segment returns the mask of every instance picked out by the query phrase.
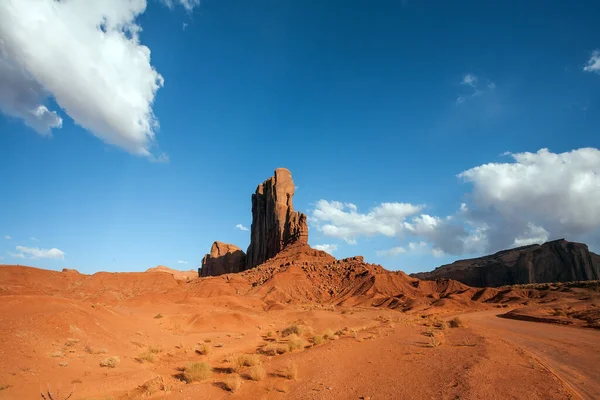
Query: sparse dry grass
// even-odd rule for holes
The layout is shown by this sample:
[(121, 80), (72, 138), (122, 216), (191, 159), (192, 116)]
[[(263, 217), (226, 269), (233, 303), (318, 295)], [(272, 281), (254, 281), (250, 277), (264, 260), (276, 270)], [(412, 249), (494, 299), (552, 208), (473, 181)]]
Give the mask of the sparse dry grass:
[(311, 340), (314, 346), (315, 345), (319, 345), (325, 342), (325, 339), (323, 335), (314, 335)]
[(464, 324), (462, 320), (458, 317), (455, 317), (449, 321), (449, 325), (451, 328), (455, 328), (464, 327)]
[(261, 364), (260, 356), (256, 354), (246, 354), (238, 353), (230, 355), (228, 360), (231, 365), (231, 369), (236, 372), (239, 372), (242, 368), (247, 367), (251, 367)]
[(75, 379), (70, 382), (73, 384), (80, 384), (84, 382), (80, 379)]
[(289, 351), (291, 352), (297, 350), (302, 350), (304, 349), (306, 345), (306, 340), (294, 334), (288, 336), (288, 340), (287, 345)]
[(5, 384), (0, 384), (0, 391), (7, 389), (11, 387), (11, 385)]
[(108, 353), (108, 350), (104, 348), (100, 348), (95, 351), (95, 354), (104, 354)]
[(282, 337), (286, 337), (293, 334), (297, 335), (301, 335), (303, 331), (303, 328), (296, 324), (294, 324), (287, 327), (283, 330), (282, 329), (281, 335)]
[(327, 340), (332, 340), (335, 334), (335, 332), (331, 329), (326, 329), (323, 333), (323, 338)]
[(163, 318), (163, 315), (160, 313), (156, 315), (155, 314), (154, 319), (159, 319)]
[(101, 361), (100, 364), (101, 367), (115, 368), (120, 361), (120, 358), (117, 356), (112, 356), (107, 358), (106, 358)]
[(265, 369), (260, 365), (256, 365), (254, 366), (249, 368), (247, 372), (247, 376), (252, 380), (255, 381), (259, 381), (263, 379), (265, 377), (266, 373)]
[(188, 383), (206, 380), (212, 376), (212, 367), (208, 363), (204, 362), (193, 362), (187, 365), (183, 372), (183, 379)]
[(212, 346), (206, 343), (202, 343), (202, 344), (197, 345), (195, 349), (196, 353), (197, 353), (201, 355), (209, 355), (212, 351)]
[(268, 338), (272, 338), (276, 336), (276, 333), (274, 331), (270, 330), (271, 331), (268, 331), (266, 335), (267, 337)]
[(140, 354), (134, 359), (137, 361), (141, 363), (147, 362), (152, 363), (155, 361), (155, 354), (149, 351), (147, 351), (145, 352)]
[(70, 347), (78, 343), (79, 341), (78, 339), (70, 338), (68, 338), (65, 343), (65, 346)]
[(66, 354), (62, 351), (55, 351), (50, 354), (51, 357), (56, 358), (62, 357)]
[(266, 355), (270, 356), (274, 356), (279, 354), (283, 354), (287, 352), (288, 352), (288, 346), (280, 343), (271, 343), (264, 346), (260, 349), (260, 352)]
[(237, 374), (231, 374), (226, 377), (223, 382), (224, 385), (229, 391), (234, 392), (238, 391), (241, 386), (242, 382), (242, 381), (241, 377)]
[(298, 367), (296, 363), (294, 362), (289, 362), (281, 371), (281, 376), (282, 376), (287, 379), (292, 380), (296, 380), (298, 375)]
[(59, 366), (64, 367), (68, 366), (68, 362), (66, 361), (62, 361), (58, 363)]
[(441, 334), (431, 336), (430, 338), (429, 347), (439, 347), (444, 342), (444, 338), (443, 334), (439, 333)]
[(157, 354), (162, 352), (163, 351), (162, 347), (156, 346), (148, 346), (148, 352), (149, 352), (153, 354)]

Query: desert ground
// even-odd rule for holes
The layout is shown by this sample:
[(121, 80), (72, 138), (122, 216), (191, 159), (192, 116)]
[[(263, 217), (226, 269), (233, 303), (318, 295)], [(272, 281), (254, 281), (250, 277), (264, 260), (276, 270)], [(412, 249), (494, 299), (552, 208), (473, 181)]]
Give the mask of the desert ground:
[[(476, 290), (461, 286), (431, 292), (429, 304), (408, 299), (389, 302), (380, 278), (388, 285), (389, 276), (375, 274), (370, 287), (361, 282), (361, 292), (335, 294), (327, 301), (315, 299), (300, 301), (298, 295), (317, 296), (319, 292), (306, 294), (302, 270), (316, 282), (312, 269), (291, 265), (281, 270), (259, 266), (256, 271), (208, 278), (194, 278), (165, 269), (139, 273), (99, 273), (87, 276), (74, 271), (56, 272), (21, 266), (0, 266), (0, 399), (36, 399), (43, 393), (46, 399), (129, 399), (156, 398), (181, 399), (549, 399), (600, 399), (600, 331), (574, 314), (592, 315), (600, 302), (598, 283), (542, 289), (508, 288)], [(513, 310), (527, 314), (531, 320), (505, 318)], [(397, 275), (414, 286), (425, 282)], [(550, 320), (535, 323), (545, 314)], [(346, 264), (345, 271), (357, 263), (353, 261)]]

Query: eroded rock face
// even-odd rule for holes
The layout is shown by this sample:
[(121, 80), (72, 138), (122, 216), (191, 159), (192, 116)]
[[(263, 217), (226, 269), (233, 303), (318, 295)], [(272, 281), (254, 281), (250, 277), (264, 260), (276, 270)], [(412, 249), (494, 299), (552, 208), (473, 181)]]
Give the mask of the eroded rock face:
[(505, 285), (535, 283), (560, 282), (590, 280), (600, 279), (600, 256), (590, 252), (586, 244), (570, 242), (562, 239), (539, 244), (501, 251), (495, 254), (479, 258), (466, 260), (460, 260), (450, 264), (441, 266), (430, 272), (411, 274), (411, 276), (421, 279), (432, 280), (442, 278), (457, 280), (470, 286), (483, 287), (496, 287)]
[(238, 247), (234, 245), (216, 241), (212, 244), (210, 254), (206, 254), (202, 260), (202, 266), (198, 270), (198, 275), (202, 277), (207, 276), (215, 276), (230, 273), (240, 272), (244, 270), (246, 257), (245, 253)]
[(252, 197), (252, 212), (251, 241), (247, 251), (246, 264), (246, 269), (259, 265), (277, 254), (289, 244), (297, 242), (308, 243), (308, 229), (306, 215), (302, 213), (294, 211), (292, 199), (295, 187), (290, 171), (284, 168), (279, 168), (275, 170), (274, 176), (268, 179), (258, 186)]

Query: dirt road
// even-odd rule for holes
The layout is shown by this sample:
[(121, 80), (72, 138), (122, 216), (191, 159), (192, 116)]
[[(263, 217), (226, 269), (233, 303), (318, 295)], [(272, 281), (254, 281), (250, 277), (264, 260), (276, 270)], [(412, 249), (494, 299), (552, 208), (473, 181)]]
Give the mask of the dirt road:
[(472, 328), (487, 336), (508, 341), (530, 354), (559, 378), (577, 395), (584, 399), (600, 399), (600, 331), (575, 328), (544, 323), (530, 322), (501, 318), (497, 316), (507, 311), (492, 310), (461, 315), (462, 319)]

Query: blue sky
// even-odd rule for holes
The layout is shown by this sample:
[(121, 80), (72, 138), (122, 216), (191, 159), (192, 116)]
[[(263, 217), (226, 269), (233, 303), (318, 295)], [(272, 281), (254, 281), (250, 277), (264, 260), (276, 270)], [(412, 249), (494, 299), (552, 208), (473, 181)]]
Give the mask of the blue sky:
[[(75, 0), (61, 4), (43, 0), (36, 5), (20, 0), (0, 4), (0, 73), (0, 184), (0, 263), (18, 263), (52, 269), (75, 268), (83, 272), (144, 270), (160, 264), (182, 269), (196, 268), (215, 239), (247, 248), (250, 233), (236, 228), (251, 224), (251, 194), (278, 166), (291, 169), (297, 188), (294, 206), (309, 215), (310, 243), (330, 250), (338, 258), (359, 254), (388, 268), (413, 272), (512, 246), (563, 237), (588, 243), (593, 250), (600, 251), (600, 111), (600, 31), (597, 24), (598, 2), (494, 2), (368, 1), (174, 1), (170, 2), (105, 0), (92, 9)], [(44, 17), (45, 25), (33, 26), (25, 15)], [(64, 32), (52, 29), (55, 23), (65, 27)]]

